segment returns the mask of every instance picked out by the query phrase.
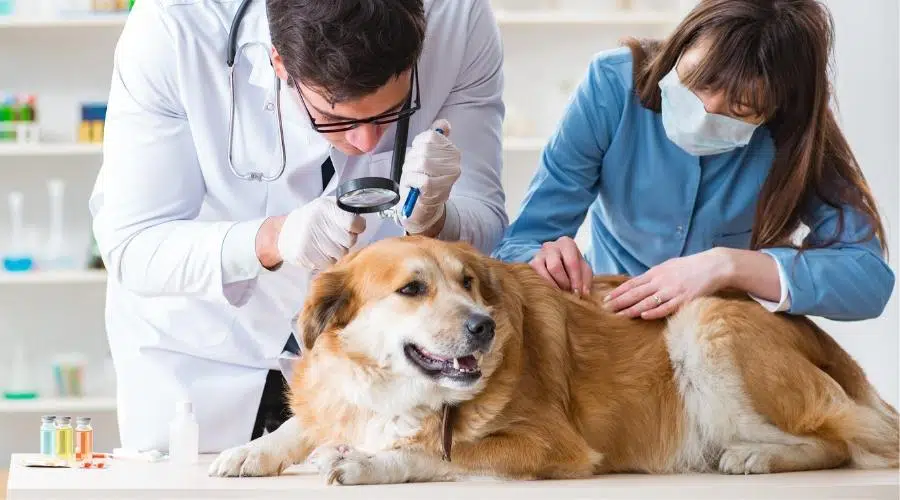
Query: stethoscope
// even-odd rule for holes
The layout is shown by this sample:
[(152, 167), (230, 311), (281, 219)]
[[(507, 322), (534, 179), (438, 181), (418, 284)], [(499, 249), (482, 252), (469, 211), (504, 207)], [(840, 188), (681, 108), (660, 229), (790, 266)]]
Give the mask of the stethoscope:
[[(391, 209), (400, 201), (399, 184), (406, 152), (406, 143), (408, 138), (409, 116), (397, 121), (390, 178), (368, 177), (347, 180), (339, 186), (336, 193), (337, 203), (340, 208), (346, 211), (359, 214), (370, 213), (380, 213), (383, 217), (396, 219), (401, 215)], [(231, 104), (230, 109), (228, 148), (228, 164), (233, 174), (243, 180), (272, 182), (280, 178), (286, 169), (286, 155), (280, 96), (281, 80), (275, 77), (275, 93), (276, 119), (278, 127), (281, 162), (280, 168), (273, 174), (267, 175), (260, 171), (239, 172), (233, 161), (234, 124), (235, 112), (235, 75), (234, 66), (237, 54), (237, 38), (240, 24), (252, 0), (243, 0), (239, 6), (232, 23), (228, 39), (227, 62), (229, 72)], [(409, 218), (419, 194), (417, 189), (412, 188), (402, 209), (402, 215)]]
[(286, 154), (281, 107), (280, 87), (281, 83), (280, 78), (275, 78), (275, 94), (276, 120), (278, 125), (281, 162), (280, 168), (272, 175), (267, 175), (260, 171), (251, 171), (244, 173), (239, 172), (234, 164), (233, 155), (235, 108), (236, 101), (235, 94), (235, 73), (234, 66), (237, 53), (237, 38), (239, 27), (251, 0), (243, 0), (239, 6), (232, 23), (228, 41), (227, 64), (229, 69), (230, 91), (230, 109), (228, 151), (228, 164), (233, 174), (243, 180), (247, 180), (271, 182), (280, 178), (285, 170), (286, 166)]

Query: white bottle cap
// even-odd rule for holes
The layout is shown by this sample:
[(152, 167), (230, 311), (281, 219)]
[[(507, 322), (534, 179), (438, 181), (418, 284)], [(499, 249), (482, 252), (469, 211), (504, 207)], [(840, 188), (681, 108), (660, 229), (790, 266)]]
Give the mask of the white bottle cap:
[(176, 413), (181, 414), (190, 414), (192, 411), (192, 403), (189, 401), (179, 401), (176, 405)]

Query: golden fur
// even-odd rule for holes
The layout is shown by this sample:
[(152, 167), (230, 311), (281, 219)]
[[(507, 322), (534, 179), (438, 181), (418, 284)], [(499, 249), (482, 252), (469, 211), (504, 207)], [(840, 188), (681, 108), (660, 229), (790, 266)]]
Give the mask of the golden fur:
[[(288, 458), (266, 447), (277, 465), (244, 464), (253, 453), (223, 455), (213, 469), (219, 475), (273, 474), (312, 455), (329, 481), (347, 484), (455, 479), (468, 475), (488, 475), (519, 479), (574, 478), (619, 471), (764, 473), (848, 466), (862, 468), (898, 466), (898, 414), (877, 395), (857, 363), (809, 318), (770, 313), (744, 295), (733, 293), (695, 300), (666, 320), (629, 319), (604, 311), (602, 298), (625, 278), (596, 276), (589, 298), (558, 291), (525, 264), (505, 264), (480, 254), (465, 244), (409, 237), (382, 241), (349, 256), (316, 278), (298, 323), (306, 349), (295, 370), (289, 402), (296, 420)], [(495, 339), (481, 360), (482, 378), (471, 387), (437, 382), (405, 369), (392, 344), (392, 316), (403, 335), (424, 335), (429, 345), (458, 346), (459, 325), (472, 308), (484, 308), (496, 322)], [(441, 461), (440, 408), (443, 403), (456, 404), (451, 463)], [(410, 268), (429, 285), (427, 296), (397, 297), (397, 290), (410, 280)], [(466, 274), (475, 278), (470, 290), (459, 283)]]

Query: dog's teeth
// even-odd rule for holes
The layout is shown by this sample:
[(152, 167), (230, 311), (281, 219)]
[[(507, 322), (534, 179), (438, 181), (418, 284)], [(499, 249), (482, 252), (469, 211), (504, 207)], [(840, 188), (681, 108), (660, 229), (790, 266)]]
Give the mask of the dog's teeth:
[(458, 358), (454, 358), (453, 361), (453, 365), (454, 369), (459, 370), (460, 368), (459, 362)]

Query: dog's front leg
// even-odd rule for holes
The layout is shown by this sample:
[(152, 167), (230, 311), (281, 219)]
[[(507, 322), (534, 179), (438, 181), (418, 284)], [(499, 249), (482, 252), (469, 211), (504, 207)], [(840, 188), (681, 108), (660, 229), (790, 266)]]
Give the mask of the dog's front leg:
[(289, 466), (303, 462), (309, 454), (310, 447), (305, 438), (299, 420), (295, 417), (291, 417), (273, 432), (262, 436), (246, 444), (223, 451), (214, 461), (209, 468), (208, 472), (209, 476), (269, 476), (278, 475)]
[(413, 482), (449, 481), (455, 479), (459, 470), (450, 463), (444, 462), (439, 458), (421, 451), (407, 449), (387, 450), (374, 453), (367, 453), (342, 445), (320, 447), (310, 455), (309, 461), (316, 466), (321, 474), (325, 477), (328, 484), (349, 485), (378, 484), (391, 484)]

